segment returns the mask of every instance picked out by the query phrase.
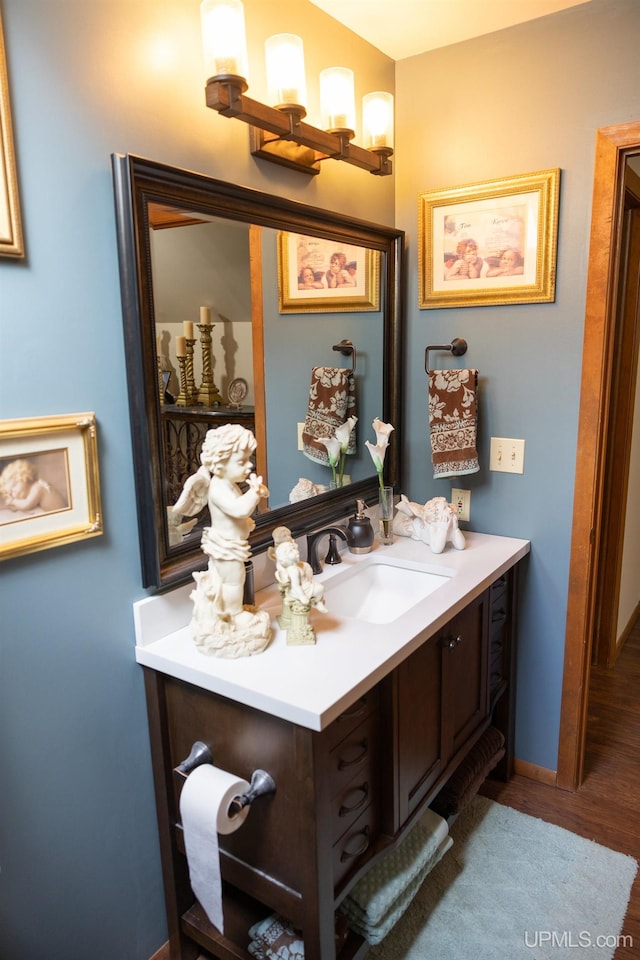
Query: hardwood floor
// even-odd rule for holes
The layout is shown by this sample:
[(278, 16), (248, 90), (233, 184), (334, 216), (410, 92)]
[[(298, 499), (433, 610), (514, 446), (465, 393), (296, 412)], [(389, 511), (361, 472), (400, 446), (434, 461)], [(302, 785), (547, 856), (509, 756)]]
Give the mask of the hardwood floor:
[[(640, 618), (632, 630), (613, 670), (593, 667), (590, 689), (584, 783), (578, 791), (572, 793), (518, 776), (506, 784), (488, 780), (481, 792), (485, 795), (528, 814), (563, 827), (615, 850), (632, 856), (640, 862)], [(620, 942), (614, 960), (637, 960), (640, 955), (640, 875), (636, 875), (622, 934), (633, 943)], [(610, 931), (592, 931), (606, 935)]]

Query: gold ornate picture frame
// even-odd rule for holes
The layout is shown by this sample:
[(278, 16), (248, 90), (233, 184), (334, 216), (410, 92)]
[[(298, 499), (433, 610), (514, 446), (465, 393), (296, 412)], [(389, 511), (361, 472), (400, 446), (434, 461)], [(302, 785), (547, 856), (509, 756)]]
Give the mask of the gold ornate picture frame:
[(1, 14), (0, 17), (0, 188), (0, 255), (17, 258), (24, 258), (24, 249), (12, 126), (6, 61)]
[(0, 561), (103, 534), (100, 495), (96, 421), (93, 412), (71, 415), (0, 421)]
[(554, 301), (555, 297), (556, 263), (560, 170), (555, 168), (522, 175), (422, 193), (419, 198), (418, 262), (419, 266), (419, 308), (424, 309), (463, 306), (497, 305)]
[(292, 233), (280, 232), (278, 236), (278, 270), (279, 308), (281, 313), (314, 313), (379, 311), (380, 307), (380, 252), (338, 241)]

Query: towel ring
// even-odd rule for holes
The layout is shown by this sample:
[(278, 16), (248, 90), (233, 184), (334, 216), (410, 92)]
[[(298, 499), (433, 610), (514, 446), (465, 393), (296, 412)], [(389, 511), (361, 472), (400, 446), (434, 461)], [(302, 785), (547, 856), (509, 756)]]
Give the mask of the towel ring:
[(339, 344), (333, 345), (332, 349), (340, 353), (345, 356), (351, 356), (352, 360), (351, 373), (355, 373), (356, 367), (356, 349), (352, 342), (347, 339), (343, 339)]
[(465, 354), (467, 350), (467, 342), (462, 338), (454, 338), (450, 344), (434, 345), (427, 346), (425, 350), (425, 371), (428, 375), (430, 373), (429, 360), (429, 352), (437, 350), (451, 352), (453, 356), (461, 356)]

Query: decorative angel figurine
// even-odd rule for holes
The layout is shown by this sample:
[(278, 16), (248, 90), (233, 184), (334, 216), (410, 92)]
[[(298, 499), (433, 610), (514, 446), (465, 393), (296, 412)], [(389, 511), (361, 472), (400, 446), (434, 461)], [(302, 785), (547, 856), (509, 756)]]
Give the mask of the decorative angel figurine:
[(455, 548), (461, 550), (465, 548), (465, 539), (458, 526), (457, 513), (451, 504), (443, 497), (437, 497), (428, 501), (423, 505), (409, 501), (405, 495), (401, 495), (393, 525), (394, 533), (420, 541), (430, 546), (432, 552), (438, 554), (442, 552), (447, 541), (451, 541)]
[[(255, 525), (251, 516), (261, 498), (268, 496), (268, 490), (252, 470), (251, 458), (256, 448), (255, 436), (239, 424), (227, 424), (207, 432), (201, 451), (201, 468), (187, 480), (180, 496), (173, 509), (176, 515), (193, 516), (208, 504), (211, 523), (204, 530), (201, 543), (203, 551), (209, 558), (207, 571), (193, 573), (196, 587), (191, 595), (194, 605), (191, 627), (196, 644), (202, 652), (227, 658), (251, 655), (263, 651), (271, 638), (269, 614), (242, 605), (246, 572), (244, 563), (251, 556), (248, 538)], [(246, 480), (249, 488), (243, 493), (238, 484)]]
[(312, 606), (322, 612), (328, 612), (324, 600), (324, 586), (314, 580), (311, 566), (300, 558), (298, 546), (287, 527), (276, 527), (273, 533), (274, 547), (269, 548), (267, 555), (276, 562), (275, 579), (279, 586), (283, 604), (283, 611), (279, 621), (281, 627), (287, 630), (287, 643), (295, 645), (315, 643), (315, 633), (307, 618)]

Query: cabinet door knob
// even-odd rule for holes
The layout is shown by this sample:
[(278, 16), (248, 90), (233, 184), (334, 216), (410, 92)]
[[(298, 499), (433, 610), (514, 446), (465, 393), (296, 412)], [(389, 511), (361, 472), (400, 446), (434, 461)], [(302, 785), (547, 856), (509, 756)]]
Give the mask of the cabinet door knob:
[(455, 637), (445, 638), (444, 644), (447, 649), (452, 650), (457, 646), (463, 642), (463, 638), (459, 635)]

